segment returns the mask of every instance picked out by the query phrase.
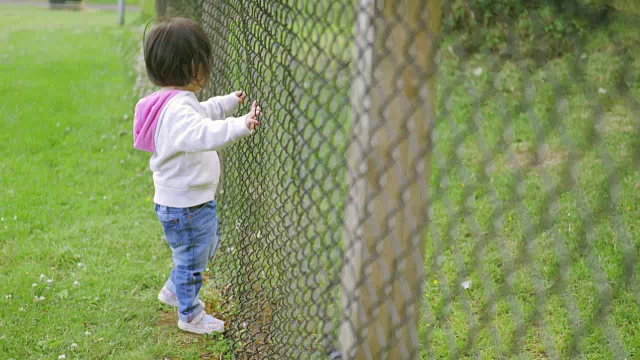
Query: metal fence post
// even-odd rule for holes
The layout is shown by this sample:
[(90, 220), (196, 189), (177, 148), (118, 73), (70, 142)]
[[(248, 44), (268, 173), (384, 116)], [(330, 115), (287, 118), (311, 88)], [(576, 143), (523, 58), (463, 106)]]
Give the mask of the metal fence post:
[(424, 269), (425, 230), (427, 219), (427, 187), (429, 171), (430, 133), (435, 114), (435, 53), (440, 22), (440, 0), (359, 0), (356, 17), (355, 34), (354, 79), (352, 87), (352, 131), (348, 167), (349, 198), (345, 210), (345, 256), (342, 277), (342, 323), (340, 336), (343, 359), (415, 359), (419, 354), (419, 340), (418, 327), (425, 280)]
[(125, 19), (125, 1), (123, 0), (118, 0), (118, 7), (119, 20), (118, 22), (120, 26), (124, 25)]

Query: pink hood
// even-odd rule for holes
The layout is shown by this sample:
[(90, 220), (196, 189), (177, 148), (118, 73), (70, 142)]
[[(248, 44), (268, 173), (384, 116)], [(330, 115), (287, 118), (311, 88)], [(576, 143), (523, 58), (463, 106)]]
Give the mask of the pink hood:
[(176, 95), (182, 91), (178, 90), (161, 90), (150, 95), (140, 100), (135, 107), (135, 111), (133, 129), (134, 147), (137, 149), (150, 152), (155, 152), (155, 132), (159, 118), (165, 105)]

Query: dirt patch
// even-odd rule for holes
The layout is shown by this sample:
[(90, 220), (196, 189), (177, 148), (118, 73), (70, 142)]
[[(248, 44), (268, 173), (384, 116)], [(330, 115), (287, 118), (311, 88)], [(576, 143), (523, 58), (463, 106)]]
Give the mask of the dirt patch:
[(621, 106), (615, 106), (612, 110), (606, 113), (600, 123), (596, 127), (599, 132), (604, 134), (621, 133), (634, 133), (638, 131), (637, 126), (632, 115), (629, 110)]
[[(254, 292), (255, 296), (250, 299), (243, 299), (247, 308), (229, 321), (229, 330), (227, 334), (243, 345), (237, 347), (235, 355), (240, 360), (259, 360), (269, 358), (272, 346), (270, 337), (273, 330), (273, 305), (267, 298), (265, 292), (254, 285)], [(223, 292), (223, 297), (227, 299), (234, 299), (231, 295), (232, 286), (227, 286)]]
[[(193, 334), (182, 331), (178, 329), (177, 324), (178, 319), (176, 311), (169, 311), (167, 312), (162, 312), (158, 320), (157, 325), (165, 330), (168, 336), (175, 338), (175, 344), (184, 348), (196, 346), (201, 346), (202, 342), (207, 340), (200, 335)], [(202, 349), (199, 355), (200, 359), (214, 359), (223, 358), (219, 355), (216, 355), (205, 349)], [(163, 360), (174, 360), (181, 359), (181, 357), (177, 358), (162, 357)]]
[(546, 144), (536, 147), (529, 143), (525, 142), (521, 142), (510, 145), (506, 155), (509, 168), (516, 169), (542, 169), (556, 166), (566, 161), (567, 155), (567, 151), (555, 146), (550, 146)]
[(177, 313), (172, 311), (170, 312), (162, 312), (159, 319), (157, 323), (158, 326), (162, 327), (177, 328)]

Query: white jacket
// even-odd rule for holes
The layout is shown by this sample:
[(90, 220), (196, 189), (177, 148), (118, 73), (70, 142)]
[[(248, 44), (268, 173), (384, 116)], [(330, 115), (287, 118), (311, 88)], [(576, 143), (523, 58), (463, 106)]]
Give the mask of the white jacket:
[[(180, 91), (162, 105), (153, 120), (150, 115), (146, 121), (157, 121), (153, 137), (155, 149), (150, 160), (150, 167), (153, 172), (155, 191), (154, 202), (165, 206), (182, 208), (195, 206), (215, 199), (216, 191), (220, 176), (220, 163), (216, 151), (224, 148), (251, 134), (247, 126), (245, 117), (236, 118), (230, 117), (238, 105), (238, 97), (234, 94), (212, 98), (204, 102), (200, 103), (192, 92)], [(139, 106), (146, 99), (146, 106), (153, 105), (153, 94), (139, 102)], [(138, 109), (137, 105), (136, 114), (139, 119)]]

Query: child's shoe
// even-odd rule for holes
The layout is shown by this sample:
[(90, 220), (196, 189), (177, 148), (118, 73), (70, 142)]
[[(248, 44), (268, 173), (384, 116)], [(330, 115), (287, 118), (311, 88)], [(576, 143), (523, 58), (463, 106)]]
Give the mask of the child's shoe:
[[(178, 307), (178, 301), (176, 293), (173, 292), (169, 290), (164, 286), (161, 290), (158, 295), (158, 300), (163, 303), (170, 306), (177, 307)], [(199, 300), (200, 304), (204, 309), (205, 307), (205, 303), (201, 300)]]
[(203, 310), (190, 322), (185, 322), (181, 320), (178, 321), (178, 326), (181, 330), (197, 334), (210, 334), (214, 332), (220, 333), (224, 332), (224, 322), (215, 318), (208, 314)]

